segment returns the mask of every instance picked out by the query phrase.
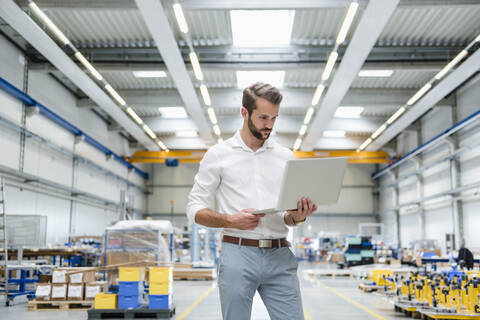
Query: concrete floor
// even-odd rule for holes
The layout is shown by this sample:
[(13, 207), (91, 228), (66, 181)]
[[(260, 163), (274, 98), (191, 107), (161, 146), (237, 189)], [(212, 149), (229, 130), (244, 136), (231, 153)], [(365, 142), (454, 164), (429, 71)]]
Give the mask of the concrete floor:
[[(405, 319), (406, 317), (393, 311), (393, 306), (384, 298), (375, 294), (367, 294), (362, 292), (357, 288), (358, 284), (356, 280), (338, 278), (334, 280), (329, 278), (321, 278), (317, 283), (300, 276), (303, 302), (305, 312), (305, 320), (319, 319), (348, 320), (355, 319), (359, 320), (368, 319)], [(214, 320), (221, 319), (220, 307), (217, 288), (214, 281), (174, 281), (174, 299), (176, 306), (176, 315), (174, 319), (197, 320)], [(41, 319), (55, 320), (64, 319), (87, 319), (87, 313), (79, 311), (75, 312), (27, 312), (26, 300), (22, 298), (17, 298), (12, 307), (6, 307), (0, 297), (0, 320)], [(252, 320), (265, 320), (270, 319), (266, 310), (258, 294), (254, 300), (252, 315)], [(213, 290), (192, 309), (191, 306), (213, 285)], [(312, 266), (304, 264), (302, 268), (309, 268)]]

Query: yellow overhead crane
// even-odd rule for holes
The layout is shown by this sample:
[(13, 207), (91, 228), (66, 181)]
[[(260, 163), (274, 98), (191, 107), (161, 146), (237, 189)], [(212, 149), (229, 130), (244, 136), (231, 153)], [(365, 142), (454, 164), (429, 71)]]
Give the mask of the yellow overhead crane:
[[(358, 152), (354, 150), (316, 150), (311, 152), (301, 151), (295, 151), (294, 154), (297, 159), (310, 158), (346, 157), (348, 157), (351, 164), (364, 164), (387, 163), (390, 161), (390, 157), (386, 151), (362, 151)], [(166, 159), (176, 158), (181, 163), (199, 163), (206, 151), (207, 150), (172, 150), (168, 152), (164, 151), (137, 151), (130, 157), (124, 158), (131, 163), (164, 163)]]

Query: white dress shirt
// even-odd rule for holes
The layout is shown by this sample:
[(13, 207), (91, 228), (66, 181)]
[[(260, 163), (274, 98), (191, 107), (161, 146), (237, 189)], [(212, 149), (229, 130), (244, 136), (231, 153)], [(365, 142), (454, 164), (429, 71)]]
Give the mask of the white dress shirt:
[[(266, 140), (261, 148), (254, 152), (245, 144), (238, 131), (235, 135), (229, 139), (210, 148), (206, 153), (200, 163), (200, 167), (194, 181), (194, 185), (188, 197), (187, 214), (190, 221), (194, 223), (196, 214), (200, 209), (208, 208), (223, 214), (233, 214), (243, 209), (253, 208), (257, 210), (275, 208), (277, 203), (282, 177), (287, 160), (294, 159), (293, 152), (277, 143), (270, 138)], [(251, 239), (274, 239), (286, 237), (288, 229), (284, 221), (284, 211), (272, 214), (266, 214), (255, 229), (244, 230), (225, 228), (222, 234)]]

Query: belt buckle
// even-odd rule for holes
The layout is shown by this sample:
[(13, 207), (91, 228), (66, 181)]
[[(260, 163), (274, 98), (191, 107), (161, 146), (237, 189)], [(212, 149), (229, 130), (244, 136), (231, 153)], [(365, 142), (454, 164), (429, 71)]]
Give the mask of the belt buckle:
[(268, 239), (263, 239), (265, 240), (260, 239), (262, 240), (259, 240), (259, 248), (272, 248), (272, 240)]

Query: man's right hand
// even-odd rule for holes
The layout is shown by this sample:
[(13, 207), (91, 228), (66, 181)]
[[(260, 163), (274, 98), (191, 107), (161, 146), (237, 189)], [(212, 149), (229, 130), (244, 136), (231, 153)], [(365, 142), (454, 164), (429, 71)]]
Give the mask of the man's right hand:
[(233, 228), (243, 230), (247, 230), (256, 228), (259, 223), (260, 219), (266, 215), (262, 214), (255, 215), (251, 213), (256, 210), (251, 208), (249, 209), (244, 209), (232, 215), (228, 216), (229, 222), (229, 228)]

